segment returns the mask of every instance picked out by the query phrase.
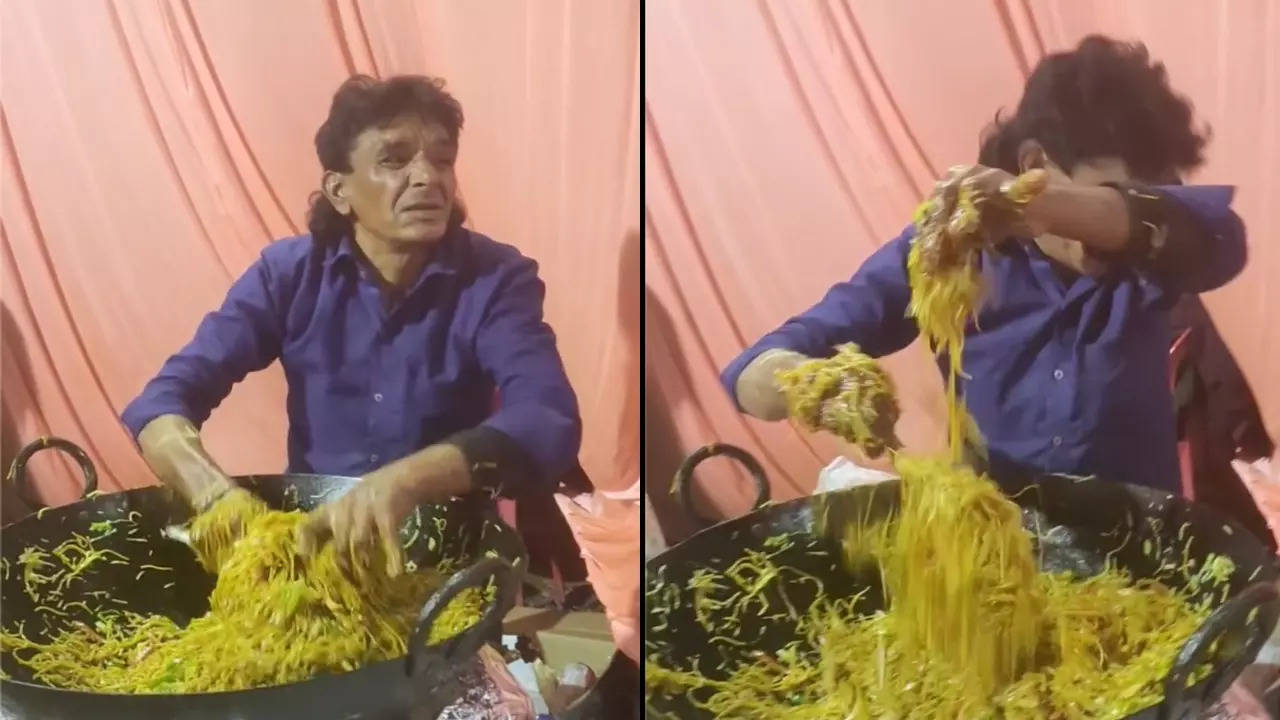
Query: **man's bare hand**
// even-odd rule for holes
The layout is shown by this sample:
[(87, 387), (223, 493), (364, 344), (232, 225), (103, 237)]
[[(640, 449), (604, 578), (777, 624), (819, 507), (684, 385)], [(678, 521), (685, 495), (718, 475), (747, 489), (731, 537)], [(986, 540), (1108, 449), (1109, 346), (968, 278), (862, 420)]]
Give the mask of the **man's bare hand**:
[(314, 555), (328, 542), (333, 542), (339, 566), (349, 573), (369, 567), (371, 558), (384, 560), (387, 574), (394, 577), (405, 570), (400, 531), (406, 519), (420, 504), (442, 502), (471, 490), (469, 469), (460, 450), (450, 445), (440, 445), (428, 448), (417, 455), (381, 468), (366, 476), (344, 496), (313, 511), (299, 538), (299, 551), (305, 558)]
[(1017, 177), (1003, 170), (977, 165), (953, 167), (935, 186), (934, 192), (918, 212), (917, 225), (920, 229), (921, 257), (930, 271), (958, 266), (976, 248), (994, 246), (1012, 236), (1035, 237), (1047, 231), (1045, 223), (1039, 219), (1030, 203), (1048, 186), (1049, 176), (1045, 170), (1033, 170)]

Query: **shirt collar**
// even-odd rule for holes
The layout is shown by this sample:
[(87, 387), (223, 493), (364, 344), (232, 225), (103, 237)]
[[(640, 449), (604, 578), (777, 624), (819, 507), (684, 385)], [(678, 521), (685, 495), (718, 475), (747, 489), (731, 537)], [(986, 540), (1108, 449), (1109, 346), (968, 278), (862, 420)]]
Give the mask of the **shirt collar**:
[[(438, 275), (455, 275), (459, 272), (462, 259), (460, 250), (464, 241), (463, 236), (467, 231), (460, 226), (450, 230), (438, 241), (432, 258), (424, 269), (419, 281), (427, 277)], [(327, 258), (327, 265), (331, 268), (344, 267), (357, 267), (358, 256), (352, 235), (344, 235)]]

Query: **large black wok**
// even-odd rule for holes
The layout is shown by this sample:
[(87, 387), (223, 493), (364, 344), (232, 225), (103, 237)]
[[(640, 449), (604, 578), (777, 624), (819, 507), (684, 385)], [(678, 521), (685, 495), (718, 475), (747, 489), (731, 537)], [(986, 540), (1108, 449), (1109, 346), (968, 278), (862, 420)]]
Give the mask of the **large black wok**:
[[(527, 555), (517, 534), (501, 521), (489, 502), (479, 498), (465, 498), (443, 505), (421, 506), (406, 525), (407, 557), (423, 568), (448, 557), (474, 563), (451, 579), (425, 605), (407, 658), (287, 685), (237, 692), (177, 695), (113, 695), (55, 689), (34, 681), (29, 671), (6, 653), (0, 664), (11, 679), (0, 682), (2, 717), (26, 720), (142, 720), (150, 718), (169, 720), (271, 720), (337, 718), (416, 718), (434, 706), (438, 713), (440, 698), (454, 699), (461, 691), (455, 680), (457, 666), (471, 658), (483, 643), (499, 639), (502, 619), (514, 603)], [(97, 564), (71, 585), (66, 595), (81, 595), (100, 589), (123, 602), (114, 606), (140, 613), (161, 613), (182, 624), (206, 612), (214, 578), (201, 570), (188, 547), (161, 534), (167, 526), (189, 519), (190, 511), (163, 488), (151, 487), (95, 497), (96, 472), (83, 450), (67, 441), (49, 437), (22, 449), (8, 478), (22, 490), (25, 463), (33, 453), (50, 446), (71, 454), (85, 471), (85, 498), (68, 506), (45, 509), (0, 529), (0, 553), (11, 570), (0, 582), (0, 623), (10, 630), (23, 620), (28, 636), (38, 639), (45, 628), (44, 615), (25, 593), (17, 558), (28, 545), (51, 549), (76, 532), (89, 535), (92, 523), (132, 516), (138, 529), (107, 536), (98, 545), (130, 557), (130, 565)], [(235, 479), (277, 509), (309, 509), (340, 496), (358, 480), (349, 477), (305, 475), (255, 475)], [(440, 646), (426, 647), (423, 640), (437, 613), (454, 594), (467, 587), (492, 580), (497, 580), (498, 597), (477, 626)], [(173, 569), (138, 573), (141, 563)]]
[[(1280, 613), (1280, 565), (1264, 545), (1241, 527), (1204, 507), (1153, 489), (1100, 480), (1047, 476), (1001, 486), (1023, 509), (1024, 525), (1033, 533), (1043, 569), (1089, 575), (1102, 571), (1107, 554), (1137, 577), (1152, 577), (1163, 561), (1178, 562), (1187, 537), (1191, 538), (1189, 555), (1201, 563), (1210, 553), (1228, 556), (1235, 564), (1227, 598), (1184, 646), (1166, 679), (1164, 702), (1129, 716), (1143, 720), (1195, 718), (1218, 698), (1269, 637)], [(753, 651), (776, 652), (795, 638), (795, 625), (789, 621), (766, 621), (758, 617), (744, 620), (739, 638), (761, 638), (743, 649), (715, 642), (694, 617), (689, 593), (682, 588), (698, 568), (724, 569), (749, 549), (760, 550), (766, 538), (795, 532), (806, 541), (777, 559), (819, 578), (829, 593), (852, 593), (870, 587), (867, 612), (884, 607), (878, 576), (850, 574), (838, 561), (835, 544), (815, 530), (815, 498), (802, 498), (759, 507), (746, 515), (704, 529), (648, 561), (646, 568), (646, 656), (668, 667), (693, 667), (711, 679), (726, 677), (719, 664), (728, 659), (731, 665), (745, 661)], [(824, 501), (841, 506), (841, 514), (866, 510), (869, 518), (884, 517), (898, 502), (898, 481), (824, 494)], [(696, 452), (681, 469), (682, 490), (686, 489), (694, 464), (723, 453), (744, 463), (760, 485), (764, 475), (758, 463), (742, 449), (713, 444)], [(685, 718), (709, 717), (691, 705), (687, 696), (649, 695), (650, 713)], [(665, 619), (654, 615), (659, 580), (681, 588), (681, 603)], [(788, 594), (797, 607), (805, 607), (815, 598), (812, 584), (788, 585)], [(1213, 673), (1189, 688), (1185, 684), (1193, 669), (1208, 661)], [(1162, 557), (1150, 558), (1143, 544), (1164, 549)]]

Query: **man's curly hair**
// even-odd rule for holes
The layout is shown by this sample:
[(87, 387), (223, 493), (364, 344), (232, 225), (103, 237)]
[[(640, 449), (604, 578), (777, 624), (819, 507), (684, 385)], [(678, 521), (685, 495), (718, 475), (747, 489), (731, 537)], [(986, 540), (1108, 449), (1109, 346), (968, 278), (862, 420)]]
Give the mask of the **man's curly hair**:
[(1164, 63), (1153, 62), (1143, 44), (1119, 42), (1096, 34), (1084, 38), (1073, 51), (1051, 54), (1040, 61), (1028, 79), (1015, 115), (1003, 121), (998, 115), (981, 139), (979, 163), (1014, 173), (1020, 172), (1018, 149), (1027, 138), (1038, 141), (1052, 161), (1069, 173), (1078, 162), (1106, 156), (1123, 158), (1135, 179), (1163, 180), (1201, 165), (1209, 131), (1194, 128), (1192, 104), (1170, 88)]

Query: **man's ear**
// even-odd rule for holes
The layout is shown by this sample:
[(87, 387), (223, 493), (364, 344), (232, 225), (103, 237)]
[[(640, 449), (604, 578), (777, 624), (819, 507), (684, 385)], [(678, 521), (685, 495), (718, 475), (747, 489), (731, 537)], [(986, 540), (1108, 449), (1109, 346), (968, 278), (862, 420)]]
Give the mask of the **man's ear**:
[(1031, 170), (1046, 168), (1049, 164), (1049, 159), (1043, 147), (1036, 139), (1026, 139), (1019, 145), (1018, 152), (1019, 173), (1025, 173)]
[(326, 171), (322, 178), (322, 192), (337, 211), (343, 215), (349, 215), (351, 211), (350, 203), (346, 198), (345, 178), (342, 174), (334, 171)]

